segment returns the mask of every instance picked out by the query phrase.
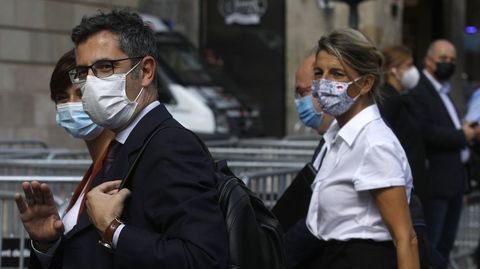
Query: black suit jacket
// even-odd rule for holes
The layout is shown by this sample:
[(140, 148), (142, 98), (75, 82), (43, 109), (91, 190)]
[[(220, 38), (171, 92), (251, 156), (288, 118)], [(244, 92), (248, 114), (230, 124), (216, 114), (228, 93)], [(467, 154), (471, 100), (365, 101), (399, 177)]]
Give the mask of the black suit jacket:
[[(55, 254), (50, 268), (156, 268), (175, 269), (186, 268), (197, 269), (226, 268), (228, 257), (227, 233), (221, 210), (217, 202), (216, 185), (212, 163), (193, 134), (181, 126), (167, 111), (161, 104), (143, 117), (131, 133), (119, 152), (108, 173), (102, 170), (96, 175), (91, 188), (105, 181), (123, 178), (149, 134), (159, 125), (163, 129), (153, 137), (138, 163), (135, 171), (126, 187), (131, 190), (132, 195), (126, 202), (122, 217), (126, 225), (121, 232), (114, 254), (110, 252), (98, 243), (100, 235), (89, 220), (85, 209), (76, 226), (62, 238), (61, 245)], [(40, 268), (34, 253), (31, 258), (31, 268)]]
[(419, 83), (412, 91), (412, 98), (415, 102), (416, 113), (422, 121), (422, 128), (425, 142), (427, 161), (427, 171), (433, 185), (432, 194), (435, 197), (447, 197), (461, 193), (465, 191), (467, 185), (465, 169), (460, 156), (460, 151), (468, 145), (464, 134), (462, 130), (457, 130), (439, 94), (426, 76), (422, 73)]
[(426, 166), (426, 156), (424, 138), (422, 132), (421, 121), (412, 106), (411, 93), (400, 95), (391, 85), (387, 84), (382, 88), (383, 102), (379, 103), (378, 106), (383, 119), (392, 130), (398, 139), (405, 151), (411, 169), (413, 180), (415, 194), (424, 202), (431, 196), (431, 187), (430, 179), (427, 175)]

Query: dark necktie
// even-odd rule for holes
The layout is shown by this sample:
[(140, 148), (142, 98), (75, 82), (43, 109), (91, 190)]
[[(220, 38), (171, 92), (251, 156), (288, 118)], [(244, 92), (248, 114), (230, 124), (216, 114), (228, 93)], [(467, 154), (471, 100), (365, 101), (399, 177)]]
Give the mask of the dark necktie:
[(104, 168), (105, 173), (108, 173), (113, 163), (120, 148), (122, 144), (116, 140), (112, 140), (109, 146), (107, 154), (104, 161)]

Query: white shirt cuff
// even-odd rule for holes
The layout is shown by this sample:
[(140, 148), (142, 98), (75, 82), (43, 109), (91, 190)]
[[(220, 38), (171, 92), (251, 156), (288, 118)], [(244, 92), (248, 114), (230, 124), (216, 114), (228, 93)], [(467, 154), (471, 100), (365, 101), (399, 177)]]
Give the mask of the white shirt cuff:
[(31, 240), (31, 246), (34, 251), (36, 254), (39, 261), (41, 265), (44, 269), (49, 267), (54, 254), (58, 247), (61, 241), (61, 238), (60, 238), (46, 251), (48, 252), (42, 252), (38, 250), (34, 247), (33, 240)]
[(112, 241), (113, 248), (116, 248), (119, 237), (122, 230), (125, 226), (124, 224), (120, 224), (114, 233)]

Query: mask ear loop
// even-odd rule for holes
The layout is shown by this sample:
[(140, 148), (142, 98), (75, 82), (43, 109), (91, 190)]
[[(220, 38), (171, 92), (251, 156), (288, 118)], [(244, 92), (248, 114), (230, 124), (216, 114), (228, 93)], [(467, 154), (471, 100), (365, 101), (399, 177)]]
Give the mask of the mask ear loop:
[[(355, 79), (354, 80), (350, 82), (349, 86), (347, 86), (349, 87), (354, 84), (365, 78), (365, 75), (361, 76), (360, 76)], [(362, 91), (360, 88), (360, 92), (354, 97), (352, 97), (353, 101), (355, 102), (360, 96), (361, 94), (362, 96)], [(348, 90), (348, 89), (347, 87), (347, 92)], [(348, 96), (348, 93), (347, 94)]]
[(137, 96), (133, 102), (137, 102), (139, 98), (143, 92), (144, 91), (144, 87), (143, 86)]
[[(125, 80), (127, 76), (136, 68), (137, 68), (142, 61), (141, 60), (139, 61), (126, 73), (125, 74)], [(144, 88), (143, 86), (140, 91), (137, 95), (136, 97), (132, 102), (136, 103), (143, 92)], [(125, 91), (125, 95), (126, 97), (126, 93)], [(127, 98), (128, 100), (128, 97)]]

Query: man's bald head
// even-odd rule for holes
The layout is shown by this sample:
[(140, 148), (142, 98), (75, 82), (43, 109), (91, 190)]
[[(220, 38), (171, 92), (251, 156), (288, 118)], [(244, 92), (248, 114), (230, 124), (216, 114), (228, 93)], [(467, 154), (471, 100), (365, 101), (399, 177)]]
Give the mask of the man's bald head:
[(311, 90), (312, 81), (314, 80), (314, 73), (313, 69), (314, 63), (316, 58), (314, 54), (313, 54), (306, 57), (303, 61), (298, 67), (295, 74), (295, 92), (296, 96), (302, 97), (306, 95), (310, 94)]
[(427, 56), (433, 56), (441, 54), (445, 54), (447, 52), (453, 52), (456, 56), (456, 50), (453, 44), (449, 41), (445, 39), (439, 39), (434, 41), (430, 44), (430, 45), (427, 52)]
[[(316, 59), (315, 52), (307, 56), (298, 67), (295, 74), (295, 95), (299, 98), (311, 95), (312, 91), (311, 89), (312, 83), (315, 78), (314, 70), (314, 66)], [(323, 114), (323, 119), (320, 124), (316, 129), (319, 134), (323, 135), (328, 128), (330, 124), (334, 119), (333, 117), (327, 114)], [(313, 98), (312, 101), (314, 109), (318, 113), (322, 111), (319, 103), (317, 98)]]
[(440, 63), (455, 63), (456, 59), (456, 50), (453, 44), (447, 40), (443, 39), (439, 39), (432, 42), (427, 50), (427, 54), (425, 58), (425, 67), (429, 73), (435, 76), (439, 79), (435, 72), (437, 71), (438, 65)]

